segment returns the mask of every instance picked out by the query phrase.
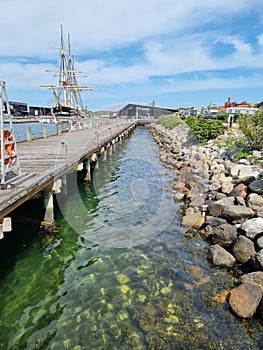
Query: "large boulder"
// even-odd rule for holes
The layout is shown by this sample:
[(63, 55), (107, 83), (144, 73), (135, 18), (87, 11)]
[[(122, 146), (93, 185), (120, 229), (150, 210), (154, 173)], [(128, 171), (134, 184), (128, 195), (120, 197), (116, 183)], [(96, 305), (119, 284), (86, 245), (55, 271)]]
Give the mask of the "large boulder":
[(252, 239), (255, 239), (257, 235), (263, 233), (263, 218), (252, 218), (241, 224), (243, 225), (240, 226), (240, 230), (244, 232), (245, 236)]
[(237, 238), (237, 228), (234, 226), (227, 223), (219, 226), (217, 226), (214, 228), (210, 237), (211, 237), (212, 241), (214, 244), (218, 244), (222, 246), (228, 246), (232, 244)]
[(262, 298), (262, 292), (260, 287), (253, 284), (248, 283), (244, 283), (230, 291), (230, 295), (229, 302), (231, 308), (235, 314), (242, 318), (248, 318), (253, 316), (256, 310), (259, 305)]
[(232, 206), (234, 203), (234, 197), (226, 197), (209, 204), (207, 211), (208, 209), (208, 214), (212, 216), (217, 217), (221, 215), (225, 207), (230, 206)]
[(220, 267), (231, 267), (235, 264), (236, 260), (233, 255), (226, 251), (224, 248), (217, 244), (213, 245), (211, 245), (207, 248), (208, 252), (208, 256), (207, 257), (210, 262), (215, 266)]
[(225, 219), (229, 222), (231, 222), (235, 220), (241, 220), (251, 218), (254, 216), (254, 211), (250, 208), (242, 206), (235, 205), (231, 205), (224, 208), (222, 214), (221, 212), (221, 217)]
[(245, 166), (243, 165), (240, 170), (238, 177), (241, 178), (249, 177), (250, 176), (257, 177), (259, 173), (259, 171), (254, 169), (249, 165)]
[(238, 262), (242, 263), (246, 263), (249, 260), (256, 255), (256, 253), (253, 241), (246, 237), (241, 235), (235, 241), (232, 248), (232, 253)]
[(234, 198), (239, 197), (245, 198), (247, 195), (247, 186), (242, 183), (234, 187), (232, 191), (229, 194), (229, 196), (236, 197)]
[(259, 172), (254, 170), (253, 169), (250, 165), (238, 164), (236, 165), (234, 165), (231, 169), (231, 176), (241, 178), (249, 177), (252, 176), (256, 178), (258, 176)]
[(261, 180), (256, 180), (252, 182), (251, 182), (248, 187), (252, 193), (253, 192), (256, 193), (260, 195), (263, 195), (263, 181)]
[(263, 208), (263, 196), (259, 195), (255, 193), (250, 193), (252, 194), (249, 194), (246, 200), (247, 200), (247, 204), (252, 210), (256, 210), (262, 208)]
[(255, 271), (257, 272), (253, 272), (245, 274), (240, 277), (240, 282), (243, 283), (248, 283), (259, 286), (261, 288), (262, 294), (263, 292), (263, 271)]

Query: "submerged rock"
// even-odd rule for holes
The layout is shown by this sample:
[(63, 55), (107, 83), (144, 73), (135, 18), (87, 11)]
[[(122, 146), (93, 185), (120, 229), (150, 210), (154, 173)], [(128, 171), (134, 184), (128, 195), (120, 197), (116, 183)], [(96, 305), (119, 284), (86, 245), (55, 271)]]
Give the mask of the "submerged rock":
[(196, 229), (197, 230), (202, 226), (205, 220), (205, 219), (201, 212), (195, 209), (191, 208), (190, 207), (187, 211), (186, 215), (182, 217), (182, 226), (183, 226)]
[(245, 283), (231, 290), (230, 293), (229, 303), (231, 308), (235, 314), (242, 318), (248, 318), (253, 316), (256, 310), (259, 305), (262, 298), (262, 292), (260, 287), (250, 283)]

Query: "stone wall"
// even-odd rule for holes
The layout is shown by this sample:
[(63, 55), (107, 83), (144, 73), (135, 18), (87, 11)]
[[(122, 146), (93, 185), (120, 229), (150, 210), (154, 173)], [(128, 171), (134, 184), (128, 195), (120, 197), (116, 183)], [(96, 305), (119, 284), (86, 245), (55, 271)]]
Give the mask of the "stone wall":
[(233, 288), (226, 297), (233, 312), (240, 317), (245, 318), (257, 315), (263, 320), (263, 301), (262, 297), (263, 289), (263, 172), (262, 165), (252, 165), (245, 159), (236, 161), (231, 150), (219, 147), (217, 140), (210, 140), (206, 146), (200, 146), (187, 126), (183, 124), (169, 131), (158, 124), (151, 127), (152, 133), (160, 149), (160, 159), (178, 175), (173, 186), (175, 200), (181, 202), (184, 209), (181, 223), (189, 232), (199, 232), (207, 242), (207, 257), (212, 266), (234, 270), (238, 277), (238, 286)]

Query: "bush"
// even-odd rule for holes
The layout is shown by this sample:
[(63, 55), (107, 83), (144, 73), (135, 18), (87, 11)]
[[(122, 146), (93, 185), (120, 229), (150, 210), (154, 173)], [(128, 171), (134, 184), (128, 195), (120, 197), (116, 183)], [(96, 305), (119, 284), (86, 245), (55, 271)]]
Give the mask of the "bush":
[(255, 114), (245, 115), (240, 115), (238, 121), (240, 130), (241, 130), (253, 149), (258, 150), (263, 150), (263, 110), (258, 110)]
[(227, 122), (228, 120), (228, 114), (226, 112), (222, 111), (220, 111), (217, 115), (217, 119), (223, 121), (223, 122)]
[(198, 120), (198, 118), (192, 117), (188, 117), (186, 121), (186, 122), (190, 128), (194, 133), (198, 140), (201, 144), (206, 144), (208, 140), (214, 139), (219, 135), (224, 133), (224, 126), (222, 121), (220, 120), (206, 119), (202, 119)]
[(182, 123), (181, 119), (177, 116), (173, 114), (169, 114), (167, 115), (163, 115), (158, 118), (158, 123), (160, 124), (167, 129), (172, 129)]

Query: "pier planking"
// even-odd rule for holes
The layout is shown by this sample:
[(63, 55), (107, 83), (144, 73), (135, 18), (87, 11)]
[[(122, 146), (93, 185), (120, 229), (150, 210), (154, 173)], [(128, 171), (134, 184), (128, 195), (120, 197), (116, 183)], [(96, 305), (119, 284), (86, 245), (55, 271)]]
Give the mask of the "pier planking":
[[(48, 186), (53, 184), (54, 180), (71, 171), (77, 169), (79, 163), (88, 158), (94, 153), (98, 152), (105, 145), (111, 142), (124, 132), (134, 127), (134, 123), (123, 123), (105, 127), (105, 126), (68, 132), (61, 135), (52, 136), (45, 138), (36, 139), (29, 142), (23, 142), (17, 143), (19, 157), (22, 175), (22, 182), (13, 188), (9, 189), (0, 190), (0, 219), (3, 218), (13, 210), (29, 199), (33, 197)], [(23, 181), (23, 173), (25, 176)]]

